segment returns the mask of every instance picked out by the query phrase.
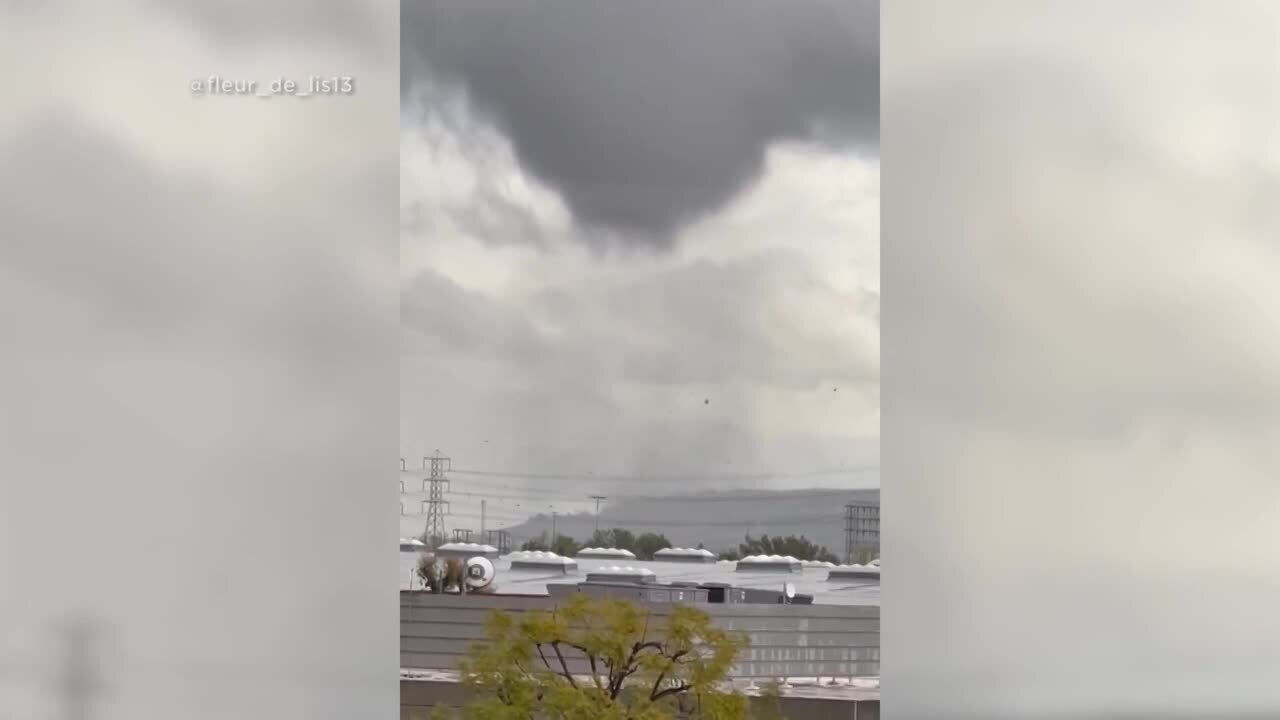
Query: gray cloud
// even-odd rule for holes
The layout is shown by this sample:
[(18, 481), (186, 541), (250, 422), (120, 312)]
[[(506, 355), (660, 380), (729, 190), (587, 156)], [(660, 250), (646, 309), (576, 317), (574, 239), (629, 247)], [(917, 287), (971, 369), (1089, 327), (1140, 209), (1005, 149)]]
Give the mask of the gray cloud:
[(579, 223), (614, 231), (585, 237), (666, 247), (676, 229), (721, 207), (760, 173), (765, 145), (780, 138), (817, 137), (875, 152), (879, 129), (879, 10), (876, 1), (714, 2), (692, 6), (681, 2), (584, 4), (558, 0), (534, 4), (514, 2), (402, 2), (402, 95), (411, 103), (418, 88), (443, 80), (463, 83), (475, 104), (493, 114), (512, 140), (523, 167), (560, 190)]
[[(795, 295), (859, 315), (873, 313), (876, 296), (845, 297), (814, 282), (805, 254), (777, 250), (729, 262), (674, 263), (668, 269), (636, 271), (633, 277), (592, 278), (591, 269), (545, 260), (560, 279), (546, 288), (498, 293), (466, 289), (446, 274), (427, 267), (405, 281), (402, 294), (401, 441), (407, 455), (443, 448), (459, 466), (550, 473), (612, 473), (685, 477), (682, 482), (648, 486), (655, 492), (759, 485), (755, 480), (711, 480), (709, 476), (874, 464), (878, 449), (874, 429), (859, 425), (878, 408), (878, 332), (860, 336), (807, 324), (802, 310), (787, 303)], [(557, 483), (554, 501), (567, 508), (593, 492), (622, 490), (582, 480)], [(491, 497), (489, 511), (497, 516), (522, 516), (533, 510)], [(817, 481), (834, 486), (867, 481), (865, 476), (832, 474)], [(478, 500), (454, 497), (455, 513), (479, 513)], [(406, 517), (400, 525), (404, 534), (421, 533), (421, 518)], [(778, 479), (769, 485), (802, 488), (816, 481)], [(467, 477), (455, 478), (455, 492), (474, 487)], [(452, 521), (462, 527), (473, 521), (461, 516)], [(525, 272), (541, 277), (540, 265)]]
[[(191, 97), (186, 73), (237, 72), (261, 77), (345, 63), (351, 75), (391, 77), (394, 41), (372, 53), (343, 44), (345, 23), (296, 31), (270, 9), (243, 13), (238, 21), (271, 26), (245, 29), (259, 47), (229, 49), (188, 16), (121, 1), (107, 8), (95, 3), (50, 3), (18, 15), (12, 3), (0, 5), (0, 56), (8, 67), (42, 67), (42, 72), (12, 83), (0, 136), (0, 398), (0, 655), (0, 716), (37, 717), (74, 702), (84, 718), (166, 718), (179, 706), (227, 716), (336, 717), (386, 716), (396, 705), (394, 609), (384, 588), (394, 569), (395, 491), (390, 483), (352, 482), (389, 471), (396, 448), (397, 247), (395, 226), (398, 144), (387, 123), (398, 112), (398, 88), (369, 82), (356, 97), (320, 103)], [(315, 572), (298, 561), (295, 539), (306, 536), (344, 583), (306, 607), (288, 608), (286, 598)], [(70, 660), (84, 660), (94, 688), (85, 698), (48, 679)], [(65, 653), (61, 628), (77, 618), (95, 626), (90, 648), (78, 658)], [(395, 19), (365, 12), (388, 40)], [(58, 47), (58, 63), (47, 63), (49, 47)]]
[(1274, 3), (1046, 3), (905, 1), (888, 5), (885, 75), (885, 215), (891, 218), (882, 268), (895, 296), (885, 323), (884, 455), (894, 469), (883, 499), (896, 510), (884, 540), (894, 556), (894, 614), (885, 618), (884, 635), (895, 640), (882, 672), (895, 678), (894, 712), (901, 718), (1214, 717), (1268, 716), (1280, 706), (1273, 678), (1280, 663), (1280, 629), (1270, 608), (1280, 604), (1279, 544), (1280, 394), (1274, 326), (1280, 307), (1277, 216), (1261, 209), (1259, 198), (1276, 195), (1279, 102), (1264, 89), (1276, 86)]
[[(904, 229), (936, 239), (927, 255), (909, 259), (938, 279), (912, 291), (919, 299), (898, 316), (913, 329), (931, 326), (938, 306), (950, 308), (946, 332), (919, 333), (911, 350), (888, 360), (921, 380), (905, 398), (943, 408), (964, 422), (978, 421), (1111, 440), (1156, 417), (1194, 423), (1211, 416), (1220, 421), (1269, 417), (1280, 407), (1280, 378), (1260, 372), (1251, 329), (1217, 320), (1215, 302), (1234, 300), (1229, 292), (1161, 298), (1158, 281), (1196, 277), (1179, 265), (1206, 247), (1177, 231), (1203, 223), (1214, 213), (1229, 213), (1229, 220), (1213, 220), (1227, 232), (1257, 237), (1246, 244), (1269, 242), (1280, 222), (1258, 199), (1280, 191), (1280, 177), (1257, 158), (1243, 158), (1227, 179), (1190, 166), (1155, 144), (1149, 120), (1118, 115), (1124, 106), (1113, 89), (1090, 82), (1088, 70), (1068, 70), (1051, 59), (1016, 63), (1000, 61), (955, 69), (913, 93), (893, 96), (895, 115), (903, 118), (902, 132), (930, 138), (918, 154), (905, 155), (896, 164), (905, 174), (929, 174), (958, 189), (944, 197), (921, 196), (920, 203), (951, 212), (968, 207), (974, 218), (1001, 228), (981, 242), (942, 212), (913, 214), (902, 219)], [(1138, 272), (1151, 251), (1132, 249), (1135, 237), (1160, 237), (1176, 260)], [(984, 176), (981, 183), (965, 183), (987, 148), (999, 144), (1004, 170)], [(951, 143), (932, 113), (919, 109), (939, 102), (956, 108), (944, 119), (947, 130), (980, 139), (981, 143)], [(1117, 256), (1106, 263), (1075, 250), (1087, 239), (1110, 242)], [(1028, 199), (994, 211), (980, 199), (987, 196)], [(1077, 315), (1086, 306), (1106, 315), (1086, 324)], [(1021, 346), (1029, 332), (1043, 335), (1032, 350)], [(957, 368), (982, 382), (954, 383)], [(995, 114), (997, 104), (1007, 105), (1017, 96), (1017, 109)], [(1161, 319), (1175, 309), (1180, 315), (1177, 324)], [(1101, 209), (1090, 218), (1079, 212), (1084, 207)], [(1033, 305), (1038, 313), (1033, 322), (1024, 313)], [(1053, 384), (1042, 381), (1046, 370), (1054, 374)], [(1028, 425), (1027, 411), (1035, 412), (1035, 425)], [(998, 276), (1010, 278), (1000, 283), (983, 281)], [(946, 355), (946, 366), (930, 362)]]
[[(525, 371), (554, 373), (568, 367), (570, 381), (579, 385), (593, 378), (666, 386), (720, 383), (747, 383), (753, 386), (806, 390), (835, 383), (852, 392), (859, 386), (879, 384), (879, 365), (875, 337), (862, 338), (808, 321), (803, 311), (786, 303), (787, 294), (796, 288), (810, 288), (814, 303), (846, 305), (851, 313), (865, 316), (876, 313), (878, 295), (845, 296), (821, 288), (803, 257), (782, 250), (728, 263), (697, 262), (665, 271), (639, 275), (633, 280), (542, 291), (529, 296), (490, 297), (467, 291), (438, 273), (426, 269), (406, 283), (402, 298), (402, 321), (406, 329), (429, 343), (420, 350), (448, 348), (516, 359)], [(538, 321), (548, 327), (572, 329), (559, 337), (535, 328)]]
[[(293, 42), (326, 45), (345, 50), (358, 49), (363, 51), (382, 52), (387, 51), (386, 25), (377, 8), (347, 0), (283, 0), (267, 4), (256, 3), (251, 0), (220, 0), (216, 2), (157, 0), (144, 0), (143, 4), (151, 11), (173, 17), (182, 22), (194, 23), (209, 37), (229, 44), (244, 45), (264, 45), (280, 43), (279, 28), (286, 25), (290, 28)], [(318, 73), (341, 73), (351, 68), (315, 68)]]
[(491, 353), (499, 356), (520, 357), (522, 364), (529, 364), (547, 356), (551, 349), (550, 342), (536, 332), (516, 303), (506, 303), (465, 290), (447, 277), (429, 269), (419, 272), (402, 290), (401, 315), (403, 326), (427, 342), (432, 349)]
[[(382, 308), (338, 302), (325, 288), (343, 271), (331, 257), (296, 255), (290, 250), (301, 236), (326, 237), (325, 223), (304, 213), (286, 219), (280, 209), (297, 205), (297, 199), (277, 198), (275, 207), (254, 202), (252, 197), (207, 177), (158, 169), (64, 107), (42, 116), (8, 148), (0, 148), (0, 165), (22, 171), (0, 175), (0, 210), (9, 237), (2, 255), (8, 273), (79, 303), (96, 332), (107, 328), (147, 340), (206, 334), (280, 347), (300, 342), (313, 352), (355, 357), (356, 347), (349, 337), (367, 335), (379, 326), (374, 317)], [(18, 305), (0, 311), (22, 323), (31, 320)], [(236, 277), (240, 290), (231, 294), (218, 292), (228, 277)], [(368, 174), (369, 183), (385, 189), (385, 172)], [(263, 232), (276, 238), (274, 247), (249, 240)], [(279, 263), (289, 263), (293, 271), (282, 276)], [(269, 302), (275, 311), (265, 314), (258, 308)], [(248, 257), (238, 251), (251, 247), (257, 253)], [(354, 195), (352, 207), (365, 204)]]

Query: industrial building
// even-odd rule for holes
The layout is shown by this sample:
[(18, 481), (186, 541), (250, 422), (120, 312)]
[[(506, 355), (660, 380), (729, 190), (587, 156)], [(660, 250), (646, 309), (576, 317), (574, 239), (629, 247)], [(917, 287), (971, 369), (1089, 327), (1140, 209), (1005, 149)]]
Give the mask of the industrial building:
[[(574, 586), (629, 585), (626, 595), (650, 602), (671, 602), (669, 591), (673, 588), (689, 591), (688, 602), (733, 602), (733, 597), (752, 598), (751, 602), (776, 602), (786, 584), (793, 587), (798, 604), (878, 606), (880, 601), (879, 560), (867, 565), (845, 565), (761, 556), (744, 558), (740, 561), (691, 562), (683, 556), (667, 560), (639, 560), (607, 555), (594, 548), (570, 559), (546, 552), (515, 552), (492, 559), (496, 576), (490, 591), (496, 594), (514, 596), (548, 596), (564, 592), (561, 588)], [(401, 552), (400, 590), (420, 590), (423, 586), (416, 576), (419, 552)], [(491, 548), (485, 547), (483, 555), (493, 557)]]

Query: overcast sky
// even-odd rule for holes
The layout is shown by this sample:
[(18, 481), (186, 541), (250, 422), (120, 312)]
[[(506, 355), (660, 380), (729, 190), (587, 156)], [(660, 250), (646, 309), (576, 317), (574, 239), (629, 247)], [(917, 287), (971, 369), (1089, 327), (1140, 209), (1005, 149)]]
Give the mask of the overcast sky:
[[(703, 3), (695, 14), (674, 1), (635, 11), (625, 4), (436, 2), (407, 5), (402, 12), (402, 451), (412, 462), (439, 447), (461, 468), (573, 475), (675, 475), (692, 481), (679, 487), (740, 486), (865, 486), (878, 483), (879, 407), (879, 55), (877, 5), (865, 2), (742, 3)], [(598, 485), (559, 479), (571, 496)], [(737, 477), (830, 471), (793, 478)]]

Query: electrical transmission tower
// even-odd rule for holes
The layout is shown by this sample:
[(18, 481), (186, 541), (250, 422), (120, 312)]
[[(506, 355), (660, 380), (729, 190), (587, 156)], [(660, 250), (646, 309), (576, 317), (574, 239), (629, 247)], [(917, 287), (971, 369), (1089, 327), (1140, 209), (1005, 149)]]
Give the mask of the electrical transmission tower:
[(451, 461), (437, 450), (433, 456), (423, 458), (423, 470), (429, 470), (429, 476), (423, 479), (423, 488), (428, 491), (428, 499), (421, 502), (426, 509), (426, 521), (423, 541), (432, 544), (442, 541), (445, 536), (445, 518), (449, 511), (449, 502), (444, 499), (444, 493), (449, 491), (449, 481), (444, 474), (451, 469)]
[(848, 564), (853, 563), (861, 552), (869, 552), (878, 557), (880, 548), (880, 509), (879, 504), (851, 502), (845, 506), (845, 555), (844, 562)]

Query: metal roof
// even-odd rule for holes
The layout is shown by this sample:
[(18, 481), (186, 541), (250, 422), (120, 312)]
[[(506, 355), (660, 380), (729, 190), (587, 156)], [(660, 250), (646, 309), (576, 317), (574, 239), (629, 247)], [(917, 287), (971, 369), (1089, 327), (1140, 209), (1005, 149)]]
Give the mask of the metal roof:
[[(584, 581), (589, 573), (618, 566), (649, 570), (654, 573), (656, 583), (684, 582), (721, 583), (738, 587), (779, 590), (785, 581), (794, 584), (798, 593), (812, 595), (816, 604), (857, 605), (880, 606), (880, 583), (875, 579), (828, 580), (829, 567), (805, 567), (798, 572), (780, 573), (776, 570), (738, 570), (735, 562), (727, 561), (705, 564), (682, 562), (627, 560), (620, 562), (618, 558), (574, 558), (578, 568), (566, 572), (559, 568), (511, 569), (512, 555), (506, 555), (493, 561), (496, 572), (495, 584), (498, 594), (548, 595), (547, 584)], [(419, 555), (415, 552), (400, 552), (400, 589), (421, 589), (414, 576)]]

